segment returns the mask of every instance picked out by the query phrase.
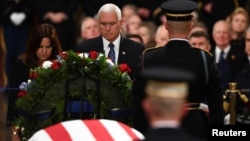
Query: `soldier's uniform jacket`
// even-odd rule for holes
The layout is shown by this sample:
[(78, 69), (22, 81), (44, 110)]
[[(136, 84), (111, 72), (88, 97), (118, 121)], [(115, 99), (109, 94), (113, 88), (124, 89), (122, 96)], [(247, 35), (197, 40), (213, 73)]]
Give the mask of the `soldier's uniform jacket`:
[[(209, 107), (209, 119), (211, 124), (223, 124), (223, 105), (222, 107), (223, 99), (223, 93), (221, 87), (221, 82), (219, 72), (211, 54), (200, 49), (192, 47), (187, 40), (181, 39), (172, 39), (163, 47), (154, 48), (147, 50), (145, 50), (140, 65), (138, 65), (138, 74), (142, 68), (143, 69), (147, 67), (158, 66), (166, 66), (175, 67), (191, 71), (195, 74), (195, 80), (190, 84), (189, 95), (188, 97), (189, 103), (201, 103), (206, 99), (207, 103)], [(144, 85), (144, 80), (137, 76), (134, 80), (133, 86), (134, 106), (135, 110), (134, 115), (134, 126), (139, 126), (135, 128), (139, 128), (143, 133), (146, 126), (142, 118), (143, 114), (144, 113), (140, 112), (141, 108), (137, 106), (139, 106), (141, 101), (145, 95), (143, 91)], [(193, 126), (197, 126), (200, 118), (188, 117), (188, 124), (193, 124)], [(204, 125), (206, 125), (205, 123), (207, 119), (204, 119)], [(190, 114), (193, 112), (189, 112)]]

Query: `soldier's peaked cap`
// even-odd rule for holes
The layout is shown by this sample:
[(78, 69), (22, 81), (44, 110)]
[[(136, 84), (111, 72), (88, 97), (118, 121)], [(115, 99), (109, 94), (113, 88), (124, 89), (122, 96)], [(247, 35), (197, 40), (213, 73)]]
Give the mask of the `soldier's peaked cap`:
[(193, 16), (192, 13), (193, 12), (198, 8), (197, 3), (193, 1), (189, 0), (167, 0), (161, 4), (161, 8), (166, 14), (167, 20), (174, 21), (187, 21), (191, 20)]
[(142, 77), (148, 80), (153, 80), (167, 82), (190, 82), (194, 80), (195, 78), (194, 74), (189, 71), (173, 67), (168, 67), (169, 66), (165, 67), (152, 67), (146, 68), (142, 70), (141, 75)]
[(162, 68), (151, 67), (153, 68), (144, 68), (141, 73), (142, 77), (146, 79), (147, 83), (146, 84), (145, 91), (148, 96), (151, 96), (163, 98), (183, 98), (187, 96), (188, 92), (188, 82), (190, 82), (194, 80), (194, 74), (188, 71), (186, 71), (181, 69), (166, 67), (167, 68), (160, 67)]

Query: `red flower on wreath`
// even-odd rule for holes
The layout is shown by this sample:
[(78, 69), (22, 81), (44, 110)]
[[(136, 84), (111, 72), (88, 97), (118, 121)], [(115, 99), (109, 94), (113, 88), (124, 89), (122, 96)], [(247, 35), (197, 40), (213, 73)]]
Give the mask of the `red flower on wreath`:
[(66, 60), (68, 58), (68, 54), (65, 52), (61, 52), (60, 55), (60, 57), (61, 55), (63, 59)]
[(18, 97), (23, 97), (27, 95), (27, 92), (24, 90), (20, 90), (18, 93)]
[(96, 59), (98, 56), (98, 52), (94, 51), (90, 51), (89, 56), (91, 59), (96, 60)]
[(52, 63), (51, 68), (54, 70), (59, 69), (61, 67), (61, 63), (55, 60), (52, 60)]
[(122, 73), (127, 72), (129, 72), (127, 73), (131, 72), (131, 70), (127, 64), (125, 63), (119, 65), (119, 69)]
[(32, 70), (31, 70), (29, 74), (29, 78), (32, 79), (36, 79), (38, 77), (38, 73), (36, 71)]

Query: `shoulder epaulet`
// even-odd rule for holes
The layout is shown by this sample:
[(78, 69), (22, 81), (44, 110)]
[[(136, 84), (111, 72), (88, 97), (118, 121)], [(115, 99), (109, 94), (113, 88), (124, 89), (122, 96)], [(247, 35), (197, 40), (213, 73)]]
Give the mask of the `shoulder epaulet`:
[(207, 50), (196, 47), (192, 47), (195, 49), (202, 50), (208, 54), (210, 56), (212, 56), (212, 53)]
[(156, 46), (158, 47), (153, 47), (147, 48), (143, 51), (143, 55), (147, 52), (153, 50), (154, 50), (161, 47), (162, 46)]

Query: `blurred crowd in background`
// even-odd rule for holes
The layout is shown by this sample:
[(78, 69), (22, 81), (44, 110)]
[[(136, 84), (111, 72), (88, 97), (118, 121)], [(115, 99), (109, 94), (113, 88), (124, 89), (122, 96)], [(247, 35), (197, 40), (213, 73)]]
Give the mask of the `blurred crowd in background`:
[[(124, 21), (124, 26), (122, 30), (123, 35), (140, 42), (145, 45), (146, 48), (164, 45), (168, 39), (168, 34), (163, 25), (165, 21), (165, 16), (159, 6), (165, 0), (160, 0), (156, 1), (152, 0), (94, 0), (90, 1), (82, 0), (59, 0), (53, 1), (45, 0), (41, 1), (25, 0), (12, 0), (14, 1), (3, 0), (0, 7), (1, 15), (0, 24), (1, 28), (0, 32), (1, 46), (1, 71), (0, 87), (6, 86), (9, 75), (12, 69), (12, 65), (19, 55), (24, 53), (26, 43), (29, 35), (33, 27), (40, 23), (51, 23), (57, 30), (62, 47), (64, 51), (74, 48), (78, 44), (83, 41), (100, 35), (96, 18), (97, 11), (104, 3), (113, 3), (119, 6), (122, 10)], [(241, 44), (234, 40), (244, 40), (245, 32), (249, 24), (249, 0), (222, 0), (218, 1), (214, 0), (193, 0), (198, 3), (199, 9), (194, 14), (194, 26), (198, 26), (205, 29), (208, 32), (210, 44), (214, 47), (215, 43), (212, 37), (212, 32), (214, 23), (219, 20), (227, 20), (230, 24), (232, 35), (232, 43), (242, 46), (243, 49), (245, 44)], [(237, 16), (237, 12), (232, 12), (239, 7), (243, 8), (245, 11), (238, 10), (238, 13), (242, 13), (245, 17), (243, 17), (243, 22), (236, 26), (232, 18)]]
[[(62, 47), (63, 51), (71, 50), (84, 41), (101, 35), (96, 16), (99, 8), (106, 3), (113, 3), (120, 7), (124, 21), (121, 31), (122, 35), (142, 44), (147, 48), (164, 46), (169, 41), (168, 32), (164, 25), (166, 18), (164, 13), (160, 8), (160, 4), (166, 0), (93, 0), (89, 1), (85, 0), (43, 0), (39, 1), (31, 0), (1, 0), (0, 5), (0, 94), (0, 113), (6, 113), (6, 107), (4, 100), (3, 92), (8, 83), (11, 72), (13, 69), (13, 65), (17, 58), (25, 52), (27, 40), (33, 28), (40, 23), (48, 23), (54, 26), (58, 34)], [(229, 77), (226, 71), (223, 78), (225, 91), (227, 89), (227, 85), (230, 80), (229, 78), (243, 71), (249, 70), (250, 54), (250, 28), (249, 24), (250, 12), (250, 0), (194, 0), (199, 6), (198, 10), (194, 13), (194, 27), (190, 34), (189, 40), (193, 46), (202, 48), (215, 55), (215, 61), (218, 62), (216, 48), (221, 46), (225, 47), (230, 46), (240, 51), (236, 55), (248, 56), (248, 63), (233, 64), (233, 70)], [(4, 122), (4, 116), (1, 116), (0, 121)], [(4, 136), (0, 131), (0, 137)], [(229, 56), (232, 60), (234, 56)]]

